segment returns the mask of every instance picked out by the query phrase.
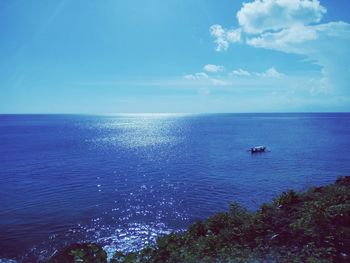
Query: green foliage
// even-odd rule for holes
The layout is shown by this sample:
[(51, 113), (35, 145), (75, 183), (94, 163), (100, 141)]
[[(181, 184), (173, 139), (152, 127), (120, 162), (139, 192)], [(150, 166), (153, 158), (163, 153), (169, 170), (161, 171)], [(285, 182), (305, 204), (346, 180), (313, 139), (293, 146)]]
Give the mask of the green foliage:
[(189, 234), (189, 238), (196, 239), (200, 238), (201, 237), (206, 236), (207, 232), (208, 231), (206, 227), (202, 222), (203, 221), (197, 221), (189, 227), (188, 234)]
[(105, 251), (101, 247), (96, 244), (90, 243), (92, 244), (73, 244), (65, 248), (61, 251), (48, 260), (48, 263), (77, 263), (81, 262), (98, 263), (107, 263), (107, 255)]
[[(198, 221), (191, 225), (188, 230), (182, 233), (174, 233), (158, 238), (156, 245), (144, 249), (138, 252), (126, 254), (120, 252), (116, 253), (110, 262), (114, 263), (121, 262), (146, 262), (150, 263), (163, 262), (186, 262), (190, 263), (203, 262), (307, 262), (350, 262), (350, 177), (341, 177), (333, 184), (325, 187), (311, 188), (306, 192), (300, 193), (290, 190), (283, 193), (270, 204), (264, 204), (254, 213), (249, 212), (237, 203), (231, 203), (228, 212), (220, 212), (203, 221)], [(87, 257), (78, 249), (73, 249), (69, 255), (74, 258)], [(73, 261), (59, 261), (63, 262), (75, 262)], [(87, 262), (98, 262), (96, 261), (83, 261)]]
[(291, 207), (301, 201), (298, 195), (295, 191), (291, 190), (284, 192), (275, 200), (275, 204), (281, 208), (282, 207)]

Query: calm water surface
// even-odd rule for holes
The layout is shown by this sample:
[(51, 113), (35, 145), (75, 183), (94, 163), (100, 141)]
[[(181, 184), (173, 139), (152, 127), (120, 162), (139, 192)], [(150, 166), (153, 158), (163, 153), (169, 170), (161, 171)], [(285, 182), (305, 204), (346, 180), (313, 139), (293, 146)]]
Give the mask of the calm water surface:
[[(56, 250), (72, 242), (94, 241), (100, 243), (110, 254), (116, 249), (127, 251), (137, 249), (150, 242), (158, 235), (183, 229), (196, 219), (203, 218), (217, 211), (225, 210), (233, 199), (250, 209), (256, 209), (261, 203), (269, 201), (280, 192), (289, 188), (300, 190), (312, 185), (321, 185), (333, 182), (337, 176), (350, 174), (350, 113), (337, 114), (226, 114), (204, 115), (125, 115), (109, 116), (41, 115), (0, 115), (0, 258), (14, 259), (26, 262), (35, 262), (46, 258)], [(266, 145), (272, 151), (264, 154), (252, 155), (245, 150), (254, 145)]]

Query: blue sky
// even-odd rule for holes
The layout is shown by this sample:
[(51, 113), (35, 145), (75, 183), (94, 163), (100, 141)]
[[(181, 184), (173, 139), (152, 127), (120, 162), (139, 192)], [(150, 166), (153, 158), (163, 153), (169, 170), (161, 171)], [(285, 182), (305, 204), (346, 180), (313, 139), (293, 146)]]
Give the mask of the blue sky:
[(5, 0), (0, 2), (0, 113), (115, 113), (138, 112), (191, 112), (195, 113), (228, 112), (291, 112), (320, 111), (350, 111), (350, 2), (346, 0), (246, 0), (246, 4), (236, 0), (122, 0), (118, 1), (56, 0), (49, 1)]

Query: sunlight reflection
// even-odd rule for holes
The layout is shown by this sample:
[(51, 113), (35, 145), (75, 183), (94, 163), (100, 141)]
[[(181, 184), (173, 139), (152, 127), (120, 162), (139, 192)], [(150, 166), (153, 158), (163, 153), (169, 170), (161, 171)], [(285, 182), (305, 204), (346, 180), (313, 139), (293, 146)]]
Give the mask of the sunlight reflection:
[(108, 130), (108, 133), (103, 136), (96, 139), (96, 143), (109, 144), (116, 144), (120, 146), (128, 148), (149, 147), (174, 144), (179, 140), (179, 137), (173, 132), (180, 128), (179, 125), (180, 118), (178, 118), (184, 114), (123, 114), (115, 116), (111, 116), (108, 121), (102, 124), (101, 129)]

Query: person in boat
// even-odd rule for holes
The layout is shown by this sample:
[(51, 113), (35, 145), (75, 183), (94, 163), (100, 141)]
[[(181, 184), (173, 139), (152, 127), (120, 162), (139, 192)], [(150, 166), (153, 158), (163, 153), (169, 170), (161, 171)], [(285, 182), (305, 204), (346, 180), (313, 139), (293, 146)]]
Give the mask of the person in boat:
[(265, 146), (259, 146), (255, 147), (252, 147), (250, 151), (253, 153), (262, 152), (264, 152), (266, 148)]

